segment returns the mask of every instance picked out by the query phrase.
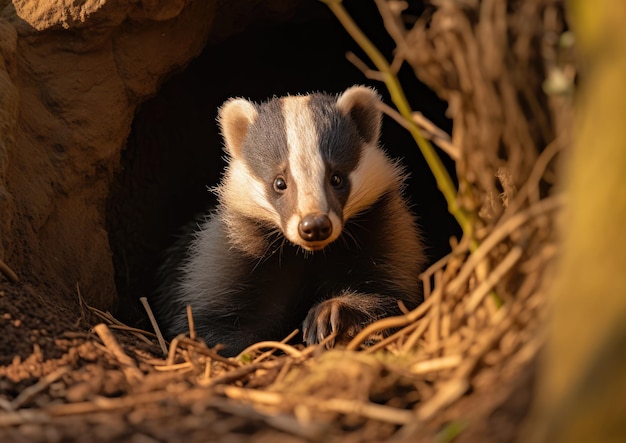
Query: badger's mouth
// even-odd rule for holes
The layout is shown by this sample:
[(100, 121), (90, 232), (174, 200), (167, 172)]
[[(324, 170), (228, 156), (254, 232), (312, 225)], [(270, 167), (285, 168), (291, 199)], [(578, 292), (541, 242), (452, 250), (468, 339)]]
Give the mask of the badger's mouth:
[(321, 250), (325, 248), (329, 243), (327, 242), (323, 242), (311, 243), (313, 242), (305, 243), (301, 242), (297, 245), (304, 249), (312, 252)]

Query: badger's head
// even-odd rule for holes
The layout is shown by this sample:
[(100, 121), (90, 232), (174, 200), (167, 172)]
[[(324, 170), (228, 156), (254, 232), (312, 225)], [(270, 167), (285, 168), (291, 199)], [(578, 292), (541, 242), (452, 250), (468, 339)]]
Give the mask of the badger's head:
[(380, 98), (373, 89), (357, 86), (348, 89), (337, 97), (321, 94), (275, 98), (265, 103), (258, 105), (243, 99), (231, 99), (224, 104), (219, 113), (219, 119), (229, 159), (228, 167), (219, 190), (221, 202), (229, 210), (280, 230), (290, 242), (310, 251), (321, 250), (339, 237), (347, 220), (351, 217), (369, 207), (388, 191), (398, 187), (401, 171), (396, 163), (388, 159), (378, 144), (381, 127), (381, 112), (378, 106)]

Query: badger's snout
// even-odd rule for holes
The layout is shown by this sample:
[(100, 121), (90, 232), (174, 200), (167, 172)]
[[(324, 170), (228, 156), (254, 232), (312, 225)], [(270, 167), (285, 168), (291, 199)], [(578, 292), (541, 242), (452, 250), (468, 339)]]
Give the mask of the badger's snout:
[(302, 218), (298, 226), (298, 233), (302, 239), (308, 242), (323, 241), (328, 239), (332, 232), (332, 223), (329, 217), (325, 214), (308, 214)]

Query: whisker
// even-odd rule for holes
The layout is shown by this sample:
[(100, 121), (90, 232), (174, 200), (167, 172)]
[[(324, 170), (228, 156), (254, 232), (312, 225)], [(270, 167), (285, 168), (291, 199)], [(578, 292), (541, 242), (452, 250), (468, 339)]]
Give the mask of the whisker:
[(361, 246), (358, 241), (356, 237), (351, 231), (350, 229), (344, 229), (344, 241), (346, 245), (346, 248), (350, 246), (348, 242), (348, 240), (352, 240), (352, 241), (357, 249), (361, 249)]

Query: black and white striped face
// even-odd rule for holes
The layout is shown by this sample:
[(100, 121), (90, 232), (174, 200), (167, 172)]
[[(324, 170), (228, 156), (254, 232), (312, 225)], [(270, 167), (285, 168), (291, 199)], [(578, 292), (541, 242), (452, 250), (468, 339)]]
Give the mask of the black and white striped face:
[(344, 224), (349, 218), (369, 207), (397, 182), (400, 172), (396, 164), (388, 159), (378, 145), (381, 122), (381, 113), (377, 106), (379, 99), (375, 91), (364, 87), (351, 87), (338, 97), (321, 94), (275, 98), (259, 106), (241, 98), (230, 100), (221, 108), (219, 118), (229, 158), (229, 165), (220, 190), (220, 198), (232, 210), (280, 229), (289, 242), (311, 251), (322, 249), (341, 235)]

